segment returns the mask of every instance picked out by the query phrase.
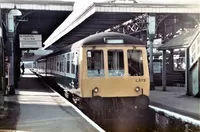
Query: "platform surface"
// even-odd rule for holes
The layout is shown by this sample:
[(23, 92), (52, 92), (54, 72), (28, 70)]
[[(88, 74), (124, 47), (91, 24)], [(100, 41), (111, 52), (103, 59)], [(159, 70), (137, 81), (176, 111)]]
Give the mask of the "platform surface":
[(65, 101), (56, 93), (50, 89), (46, 87), (39, 81), (38, 82), (37, 76), (33, 75), (31, 71), (27, 70), (26, 70), (24, 75), (22, 75), (19, 84), (19, 89), (16, 90), (16, 95), (12, 96), (9, 96), (5, 97), (5, 101), (8, 102), (12, 102), (19, 103), (19, 114), (17, 120), (16, 127), (16, 131), (19, 132), (75, 132), (98, 132), (98, 130), (78, 113), (71, 105), (68, 101)]
[(186, 89), (183, 87), (167, 87), (167, 91), (162, 91), (162, 87), (155, 87), (155, 90), (150, 91), (150, 95), (151, 105), (154, 106), (168, 110), (174, 112), (190, 117), (195, 119), (200, 120), (200, 98), (198, 98), (191, 96), (187, 96), (186, 93)]

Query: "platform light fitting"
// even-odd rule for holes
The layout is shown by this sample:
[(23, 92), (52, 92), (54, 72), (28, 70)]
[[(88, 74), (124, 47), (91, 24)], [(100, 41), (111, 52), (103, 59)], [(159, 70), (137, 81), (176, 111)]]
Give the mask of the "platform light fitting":
[(34, 34), (38, 34), (38, 31), (36, 30), (34, 30), (30, 33)]
[(19, 10), (17, 9), (13, 9), (11, 10), (10, 10), (9, 14), (13, 16), (21, 16), (22, 14), (23, 13)]

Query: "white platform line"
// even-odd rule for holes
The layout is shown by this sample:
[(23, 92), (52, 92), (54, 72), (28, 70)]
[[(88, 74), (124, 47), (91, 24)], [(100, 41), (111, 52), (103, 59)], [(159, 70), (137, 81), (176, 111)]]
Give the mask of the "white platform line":
[(180, 119), (185, 122), (190, 123), (194, 125), (200, 126), (200, 120), (197, 120), (193, 118), (183, 115), (173, 112), (160, 108), (150, 105), (148, 106), (158, 112), (163, 112), (168, 115), (177, 118), (175, 119)]
[(75, 106), (70, 102), (68, 101), (63, 97), (59, 94), (47, 84), (43, 82), (42, 83), (49, 88), (59, 96), (64, 102), (68, 104), (69, 103), (74, 110), (75, 108), (76, 113), (77, 112), (87, 121), (93, 126), (100, 132), (106, 132), (106, 131), (102, 129), (102, 128), (89, 118), (81, 111)]

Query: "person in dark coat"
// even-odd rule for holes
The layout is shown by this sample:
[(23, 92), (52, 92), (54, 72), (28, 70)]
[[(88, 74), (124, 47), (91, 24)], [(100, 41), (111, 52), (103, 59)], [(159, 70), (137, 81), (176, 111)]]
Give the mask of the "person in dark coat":
[(22, 72), (22, 76), (24, 74), (25, 66), (24, 68), (24, 64), (23, 62), (21, 66)]

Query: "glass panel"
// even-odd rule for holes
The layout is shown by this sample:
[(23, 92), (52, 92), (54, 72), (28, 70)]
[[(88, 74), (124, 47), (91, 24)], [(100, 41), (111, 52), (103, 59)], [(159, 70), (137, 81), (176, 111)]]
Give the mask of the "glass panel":
[(71, 53), (71, 73), (74, 74), (75, 74), (75, 70), (74, 59), (74, 53)]
[(70, 53), (68, 53), (67, 56), (67, 73), (70, 73)]
[(66, 58), (64, 58), (64, 66), (63, 69), (65, 73), (66, 71)]
[(89, 77), (98, 76), (104, 76), (104, 60), (103, 51), (101, 50), (91, 50), (87, 51), (87, 59), (88, 75)]
[(62, 72), (62, 59), (60, 62), (60, 66), (59, 71)]
[(123, 76), (124, 74), (124, 59), (123, 50), (108, 50), (108, 72), (109, 76)]
[(144, 74), (143, 71), (143, 64), (142, 51), (140, 50), (128, 50), (128, 71), (130, 76), (142, 76)]
[[(59, 62), (57, 61), (57, 70), (56, 71), (59, 71)], [(57, 59), (58, 60), (58, 59)]]

